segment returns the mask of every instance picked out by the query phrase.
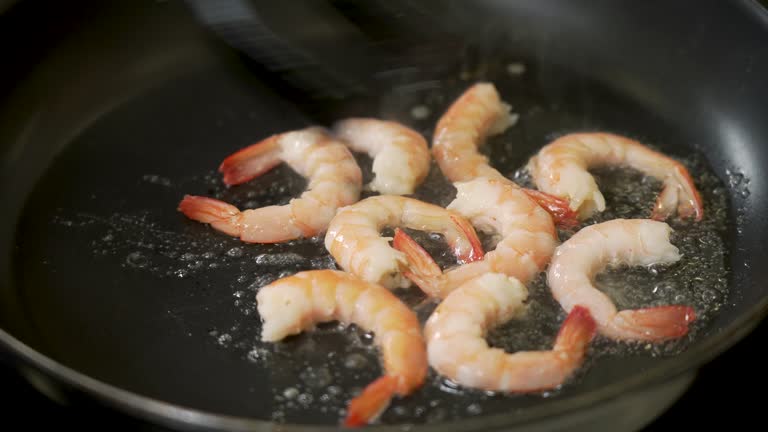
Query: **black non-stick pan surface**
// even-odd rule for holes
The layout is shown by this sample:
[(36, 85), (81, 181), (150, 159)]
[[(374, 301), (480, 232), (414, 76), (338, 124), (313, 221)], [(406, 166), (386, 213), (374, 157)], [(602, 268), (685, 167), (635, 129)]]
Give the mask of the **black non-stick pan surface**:
[[(41, 16), (67, 18), (48, 37), (29, 41), (35, 52), (14, 48), (20, 66), (8, 68), (0, 114), (4, 222), (0, 227), (0, 339), (10, 360), (140, 417), (177, 426), (267, 428), (272, 423), (336, 426), (347, 398), (381, 372), (368, 334), (331, 325), (276, 345), (261, 345), (254, 293), (263, 284), (296, 270), (334, 266), (317, 238), (271, 246), (246, 245), (185, 219), (175, 208), (184, 193), (216, 195), (245, 207), (285, 202), (302, 191), (305, 182), (286, 168), (279, 168), (246, 186), (224, 189), (214, 169), (225, 155), (270, 134), (353, 115), (371, 115), (403, 121), (429, 135), (437, 116), (473, 80), (492, 79), (521, 116), (519, 124), (491, 152), (493, 162), (510, 174), (555, 134), (575, 130), (610, 130), (651, 141), (660, 149), (714, 173), (703, 185), (722, 185), (726, 221), (717, 232), (727, 251), (720, 261), (727, 290), (718, 309), (707, 315), (690, 342), (658, 348), (631, 347), (591, 360), (583, 373), (561, 390), (542, 395), (520, 396), (489, 395), (455, 388), (433, 375), (417, 395), (394, 403), (381, 421), (401, 427), (477, 429), (529, 425), (600, 405), (620, 396), (673, 382), (735, 343), (765, 315), (768, 297), (765, 285), (767, 193), (760, 173), (768, 164), (768, 129), (762, 105), (768, 96), (768, 18), (755, 2), (636, 3), (630, 2), (477, 2), (469, 12), (460, 4), (445, 4), (466, 48), (448, 53), (429, 52), (445, 62), (410, 69), (404, 55), (403, 67), (388, 74), (391, 92), (338, 101), (290, 99), (255, 66), (211, 39), (181, 3), (149, 1), (58, 7), (39, 1)], [(434, 168), (428, 186), (416, 195), (449, 198), (450, 188)], [(511, 76), (505, 65), (520, 62), (527, 66), (523, 76)], [(430, 108), (426, 118), (415, 118), (410, 110), (418, 104)], [(415, 292), (403, 296), (415, 304), (420, 300)], [(542, 331), (557, 331), (554, 319)], [(715, 201), (714, 186), (703, 194)]]

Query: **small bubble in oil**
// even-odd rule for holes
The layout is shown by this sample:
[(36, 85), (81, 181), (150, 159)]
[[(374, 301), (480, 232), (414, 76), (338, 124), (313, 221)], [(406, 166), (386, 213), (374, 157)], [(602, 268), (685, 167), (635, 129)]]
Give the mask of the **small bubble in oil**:
[(482, 413), (482, 407), (479, 405), (481, 404), (473, 403), (469, 405), (468, 405), (466, 409), (466, 412), (471, 415), (478, 415)]
[(217, 341), (221, 346), (227, 345), (232, 341), (232, 337), (229, 333), (224, 333), (218, 337)]
[(227, 256), (235, 258), (243, 256), (244, 252), (243, 248), (241, 247), (234, 247), (230, 249), (226, 252)]
[(297, 402), (302, 405), (306, 408), (307, 407), (312, 403), (314, 399), (312, 395), (308, 393), (302, 393), (297, 396)]
[(517, 76), (521, 75), (526, 71), (526, 67), (524, 63), (516, 62), (512, 63), (509, 63), (506, 68), (508, 74), (512, 75), (513, 76)]
[(195, 254), (191, 253), (184, 253), (178, 258), (182, 261), (190, 261), (194, 260), (197, 256)]
[(351, 353), (344, 358), (344, 366), (351, 369), (361, 369), (365, 367), (368, 363), (366, 357), (361, 354), (357, 353)]
[(289, 387), (283, 390), (282, 396), (289, 400), (296, 398), (300, 393), (299, 390), (293, 387)]
[(464, 393), (460, 385), (451, 380), (447, 379), (442, 379), (444, 380), (440, 380), (439, 389), (447, 393), (460, 395)]
[(374, 333), (370, 332), (366, 332), (361, 335), (360, 336), (360, 342), (365, 345), (371, 345), (374, 343), (375, 337)]
[(255, 348), (247, 353), (247, 359), (251, 362), (256, 363), (267, 359), (269, 355), (269, 351), (263, 348)]
[(320, 388), (324, 387), (331, 383), (332, 379), (332, 375), (328, 368), (323, 366), (324, 367), (309, 367), (300, 373), (299, 377), (308, 387)]
[(129, 266), (137, 268), (142, 268), (146, 267), (149, 263), (149, 259), (140, 252), (134, 252), (129, 254), (126, 258), (126, 262)]
[(411, 115), (414, 119), (421, 120), (426, 119), (431, 113), (429, 107), (422, 105), (417, 105), (411, 108)]

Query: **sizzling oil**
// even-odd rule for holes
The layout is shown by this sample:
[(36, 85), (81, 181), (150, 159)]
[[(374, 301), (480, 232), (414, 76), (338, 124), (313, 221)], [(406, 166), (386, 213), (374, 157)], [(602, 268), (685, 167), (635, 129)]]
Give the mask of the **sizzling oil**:
[[(206, 272), (226, 272), (231, 277), (228, 287), (208, 287), (229, 295), (215, 300), (231, 302), (239, 314), (228, 326), (213, 325), (207, 330), (210, 343), (236, 353), (243, 361), (268, 372), (273, 400), (271, 419), (277, 422), (303, 423), (308, 410), (325, 423), (335, 424), (344, 413), (347, 401), (382, 372), (371, 336), (353, 326), (321, 325), (316, 331), (296, 336), (276, 344), (260, 342), (255, 296), (260, 288), (281, 277), (305, 270), (337, 267), (318, 237), (270, 245), (243, 244), (191, 222), (176, 230), (154, 225), (150, 214), (140, 216), (71, 214), (57, 216), (55, 222), (64, 226), (85, 227), (97, 225), (103, 228), (100, 240), (93, 241), (94, 254), (121, 256), (126, 269), (151, 273), (159, 278), (181, 278), (193, 283), (207, 284)], [(528, 396), (498, 395), (462, 388), (430, 371), (426, 384), (408, 399), (396, 400), (380, 419), (384, 423), (403, 424), (444, 421), (491, 412), (507, 412), (507, 402), (513, 398), (520, 410), (556, 395), (565, 394), (605, 356), (672, 356), (686, 346), (728, 300), (727, 249), (722, 237), (728, 214), (726, 188), (710, 170), (700, 155), (694, 153), (681, 160), (692, 172), (705, 204), (705, 219), (699, 223), (670, 221), (675, 230), (672, 240), (684, 257), (677, 263), (666, 266), (609, 269), (597, 275), (595, 283), (622, 308), (670, 304), (692, 305), (699, 316), (688, 336), (679, 341), (656, 345), (618, 343), (599, 337), (590, 349), (589, 360), (575, 380), (557, 391)], [(199, 178), (178, 180), (149, 175), (141, 177), (143, 182), (184, 192), (201, 193), (231, 202), (242, 209), (286, 203), (304, 189), (306, 181), (283, 166), (244, 186), (226, 189), (213, 172)], [(543, 275), (528, 285), (529, 297), (525, 314), (490, 331), (489, 344), (511, 351), (549, 348), (565, 314), (551, 297)], [(492, 138), (483, 151), (488, 152), (495, 167), (524, 186), (529, 180), (521, 166), (532, 153), (521, 154), (515, 140), (543, 126), (537, 120), (542, 114), (560, 119), (561, 131), (548, 130), (549, 135), (580, 129), (582, 118), (563, 112), (558, 104), (541, 105), (523, 97), (524, 106), (520, 123), (501, 136)], [(607, 210), (584, 224), (619, 218), (647, 217), (660, 187), (657, 182), (629, 169), (604, 169), (595, 171), (598, 183), (606, 198)], [(382, 114), (413, 126), (429, 137), (432, 125), (450, 101), (443, 88), (417, 95), (400, 95), (393, 101), (383, 100), (379, 107)], [(425, 182), (418, 189), (413, 197), (444, 206), (454, 198), (456, 192), (434, 164)], [(456, 264), (438, 234), (409, 232), (446, 268)], [(436, 306), (414, 288), (398, 291), (398, 295), (416, 310), (423, 323)], [(366, 182), (371, 180), (370, 159), (358, 154)], [(456, 92), (467, 82), (447, 84)], [(483, 238), (487, 251), (494, 247), (490, 238)], [(560, 231), (562, 242), (573, 233)], [(199, 190), (188, 190), (190, 184)]]

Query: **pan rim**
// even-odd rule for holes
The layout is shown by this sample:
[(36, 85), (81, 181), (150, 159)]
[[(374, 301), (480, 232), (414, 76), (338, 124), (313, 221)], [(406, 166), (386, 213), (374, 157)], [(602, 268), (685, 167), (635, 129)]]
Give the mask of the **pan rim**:
[[(652, 386), (665, 378), (674, 378), (686, 372), (694, 371), (730, 348), (752, 331), (768, 314), (768, 295), (724, 328), (710, 335), (683, 352), (667, 359), (671, 362), (663, 366), (659, 366), (605, 385), (570, 400), (554, 401), (546, 405), (527, 407), (524, 413), (482, 415), (454, 421), (416, 425), (419, 429), (462, 430), (495, 430), (515, 425), (531, 424), (551, 416), (555, 412), (560, 420), (565, 415), (616, 398), (627, 392)], [(0, 344), (27, 364), (63, 382), (67, 385), (95, 397), (120, 412), (167, 426), (209, 430), (272, 430), (279, 425), (280, 430), (300, 432), (338, 430), (334, 426), (279, 423), (245, 417), (219, 414), (167, 402), (126, 390), (87, 375), (60, 363), (32, 348), (0, 328)], [(375, 425), (380, 430), (402, 430), (402, 425)]]

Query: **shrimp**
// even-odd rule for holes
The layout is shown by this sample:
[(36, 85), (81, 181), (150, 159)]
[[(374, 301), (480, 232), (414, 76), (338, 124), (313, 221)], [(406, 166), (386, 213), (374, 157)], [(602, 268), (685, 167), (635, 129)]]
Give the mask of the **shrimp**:
[(584, 219), (605, 209), (605, 201), (594, 179), (586, 170), (593, 167), (610, 165), (631, 167), (663, 182), (663, 187), (652, 212), (652, 218), (656, 220), (665, 220), (676, 212), (682, 218), (694, 217), (697, 222), (703, 218), (702, 200), (687, 169), (679, 162), (658, 152), (654, 151), (634, 140), (610, 133), (573, 133), (559, 138), (543, 148), (529, 161), (528, 168), (538, 188), (548, 193), (570, 200), (570, 208), (578, 213), (580, 218)]
[[(488, 136), (500, 134), (517, 120), (509, 112), (511, 107), (502, 101), (494, 85), (490, 83), (477, 83), (464, 92), (449, 108), (439, 120), (434, 133), (432, 152), (443, 174), (452, 182), (468, 181), (481, 176), (518, 186), (489, 164), (488, 158), (478, 152), (478, 148)], [(552, 214), (558, 224), (564, 227), (575, 227), (578, 223), (575, 213), (570, 209), (567, 201), (543, 192), (521, 188), (534, 200)]]
[(373, 159), (373, 165), (372, 169), (375, 176), (369, 186), (371, 190), (390, 195), (401, 195), (412, 194), (414, 190), (425, 178), (429, 171), (431, 159), (426, 140), (421, 134), (399, 123), (368, 118), (348, 118), (337, 123), (334, 127), (334, 133), (340, 138), (346, 141), (353, 151), (368, 153)]
[(341, 267), (367, 281), (381, 284), (389, 288), (407, 287), (410, 283), (402, 274), (408, 263), (403, 253), (389, 246), (389, 238), (381, 237), (380, 232), (383, 227), (398, 227), (402, 226), (414, 229), (439, 233), (444, 236), (460, 262), (469, 262), (482, 258), (483, 254), (482, 246), (472, 226), (463, 218), (456, 213), (435, 205), (410, 198), (390, 195), (369, 197), (353, 205), (341, 208), (330, 224), (325, 239), (325, 246)]
[(257, 295), (258, 311), (263, 321), (262, 340), (266, 342), (276, 342), (288, 336), (312, 329), (318, 323), (333, 321), (356, 324), (363, 329), (375, 333), (375, 341), (382, 354), (385, 374), (366, 387), (363, 392), (351, 401), (344, 426), (361, 426), (375, 419), (387, 406), (393, 395), (407, 396), (423, 384), (427, 371), (426, 349), (419, 322), (415, 314), (392, 293), (379, 285), (366, 282), (350, 274), (333, 270), (316, 270), (302, 272), (276, 281), (260, 289)]
[(642, 309), (618, 311), (609, 297), (594, 287), (590, 279), (606, 265), (645, 265), (673, 263), (680, 259), (678, 249), (668, 241), (671, 229), (666, 223), (642, 219), (617, 219), (587, 227), (582, 229), (557, 248), (548, 271), (548, 283), (555, 298), (567, 312), (580, 305), (588, 308), (597, 323), (599, 332), (609, 337), (622, 340), (634, 340), (657, 341), (682, 337), (688, 332), (688, 326), (695, 318), (695, 312), (691, 307), (680, 305), (654, 307)]
[(519, 314), (524, 309), (523, 302), (527, 296), (527, 289), (517, 280), (498, 273), (487, 273), (466, 283), (449, 295), (436, 309), (427, 321), (424, 333), (426, 338), (429, 364), (441, 374), (464, 386), (490, 391), (517, 392), (535, 392), (554, 388), (563, 384), (582, 363), (588, 346), (595, 333), (595, 323), (586, 308), (576, 307), (566, 318), (557, 336), (552, 351), (526, 351), (509, 354), (498, 348), (490, 348), (483, 337), (489, 328), (505, 322)]
[(499, 240), (494, 251), (486, 253), (482, 259), (453, 268), (443, 273), (431, 257), (405, 233), (397, 231), (394, 242), (395, 248), (405, 253), (409, 263), (409, 270), (405, 274), (428, 295), (441, 299), (470, 279), (488, 272), (502, 273), (517, 278), (524, 284), (541, 272), (548, 263), (558, 243), (557, 233), (551, 216), (525, 193), (507, 182), (494, 179), (479, 178), (471, 181), (454, 183), (458, 195), (447, 207), (468, 219), (478, 230), (496, 235)]
[(210, 198), (186, 195), (179, 206), (179, 210), (191, 219), (210, 224), (216, 230), (252, 243), (273, 243), (317, 235), (326, 229), (338, 208), (356, 202), (362, 189), (362, 174), (354, 158), (345, 145), (333, 139), (319, 128), (310, 128), (302, 130), (275, 135), (237, 152), (224, 160), (219, 169), (224, 175), (224, 182), (229, 185), (242, 183), (267, 171), (283, 161), (309, 180), (308, 189), (298, 198), (294, 198), (285, 206), (270, 206), (242, 211), (230, 204)]

